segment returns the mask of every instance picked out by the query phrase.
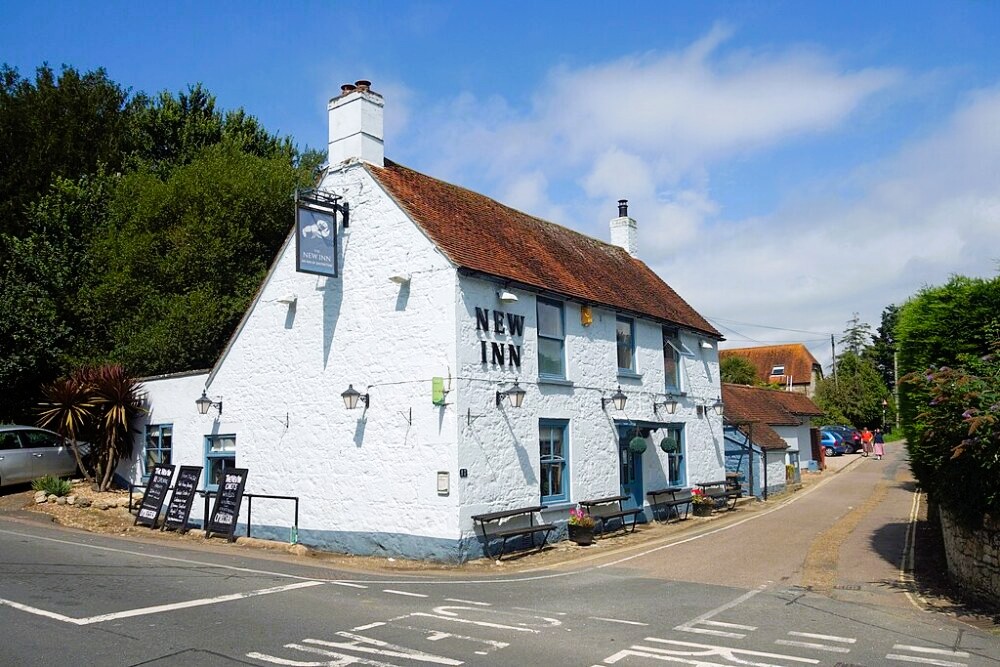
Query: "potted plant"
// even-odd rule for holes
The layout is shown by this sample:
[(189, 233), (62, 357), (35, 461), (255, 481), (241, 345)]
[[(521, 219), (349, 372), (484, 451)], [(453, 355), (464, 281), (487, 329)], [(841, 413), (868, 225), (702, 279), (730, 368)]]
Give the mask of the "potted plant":
[(708, 497), (702, 489), (694, 489), (692, 492), (692, 498), (693, 514), (696, 516), (710, 516), (715, 505), (714, 499)]
[(568, 525), (569, 539), (579, 545), (589, 545), (593, 543), (594, 535), (595, 520), (579, 507), (570, 510), (570, 515)]

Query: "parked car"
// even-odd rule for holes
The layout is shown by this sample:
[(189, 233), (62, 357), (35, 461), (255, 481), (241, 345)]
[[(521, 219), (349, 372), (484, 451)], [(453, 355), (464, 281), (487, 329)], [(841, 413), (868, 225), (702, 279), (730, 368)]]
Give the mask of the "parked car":
[(61, 477), (74, 475), (77, 469), (76, 462), (69, 444), (58, 434), (47, 430), (28, 426), (10, 425), (0, 425), (0, 487), (27, 482), (46, 475)]
[(841, 436), (845, 445), (850, 449), (846, 453), (850, 454), (859, 452), (863, 450), (860, 431), (850, 426), (840, 425), (821, 426), (821, 432), (828, 431), (836, 433)]
[(825, 451), (826, 457), (837, 456), (854, 452), (853, 448), (839, 432), (821, 429), (821, 445)]

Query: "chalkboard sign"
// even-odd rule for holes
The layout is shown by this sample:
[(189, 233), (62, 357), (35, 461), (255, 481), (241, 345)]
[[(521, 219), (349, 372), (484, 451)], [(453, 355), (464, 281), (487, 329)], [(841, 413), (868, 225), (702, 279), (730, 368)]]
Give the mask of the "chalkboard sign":
[(135, 519), (134, 525), (144, 525), (155, 528), (173, 476), (175, 466), (158, 464), (153, 467), (141, 505)]
[(248, 469), (230, 468), (223, 470), (219, 483), (215, 502), (206, 529), (206, 537), (211, 537), (212, 533), (218, 533), (227, 535), (230, 542), (235, 540), (235, 531), (239, 515)]
[(188, 521), (202, 470), (201, 466), (181, 466), (178, 473), (173, 494), (169, 503), (161, 530), (177, 530), (182, 533), (186, 532)]

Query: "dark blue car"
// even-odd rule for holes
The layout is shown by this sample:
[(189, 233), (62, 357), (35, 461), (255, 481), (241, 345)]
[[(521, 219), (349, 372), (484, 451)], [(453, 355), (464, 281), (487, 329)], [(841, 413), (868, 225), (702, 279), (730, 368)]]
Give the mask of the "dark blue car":
[(850, 444), (846, 443), (844, 437), (839, 433), (835, 431), (825, 430), (821, 430), (821, 445), (825, 451), (826, 456), (838, 456), (854, 452), (854, 447)]

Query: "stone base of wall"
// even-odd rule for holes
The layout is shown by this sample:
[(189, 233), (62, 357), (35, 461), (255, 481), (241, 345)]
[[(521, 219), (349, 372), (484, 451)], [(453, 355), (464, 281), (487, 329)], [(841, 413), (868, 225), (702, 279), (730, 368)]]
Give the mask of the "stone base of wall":
[(1000, 521), (987, 519), (983, 528), (971, 531), (957, 524), (944, 508), (939, 508), (939, 513), (949, 573), (955, 582), (974, 596), (1000, 606)]

